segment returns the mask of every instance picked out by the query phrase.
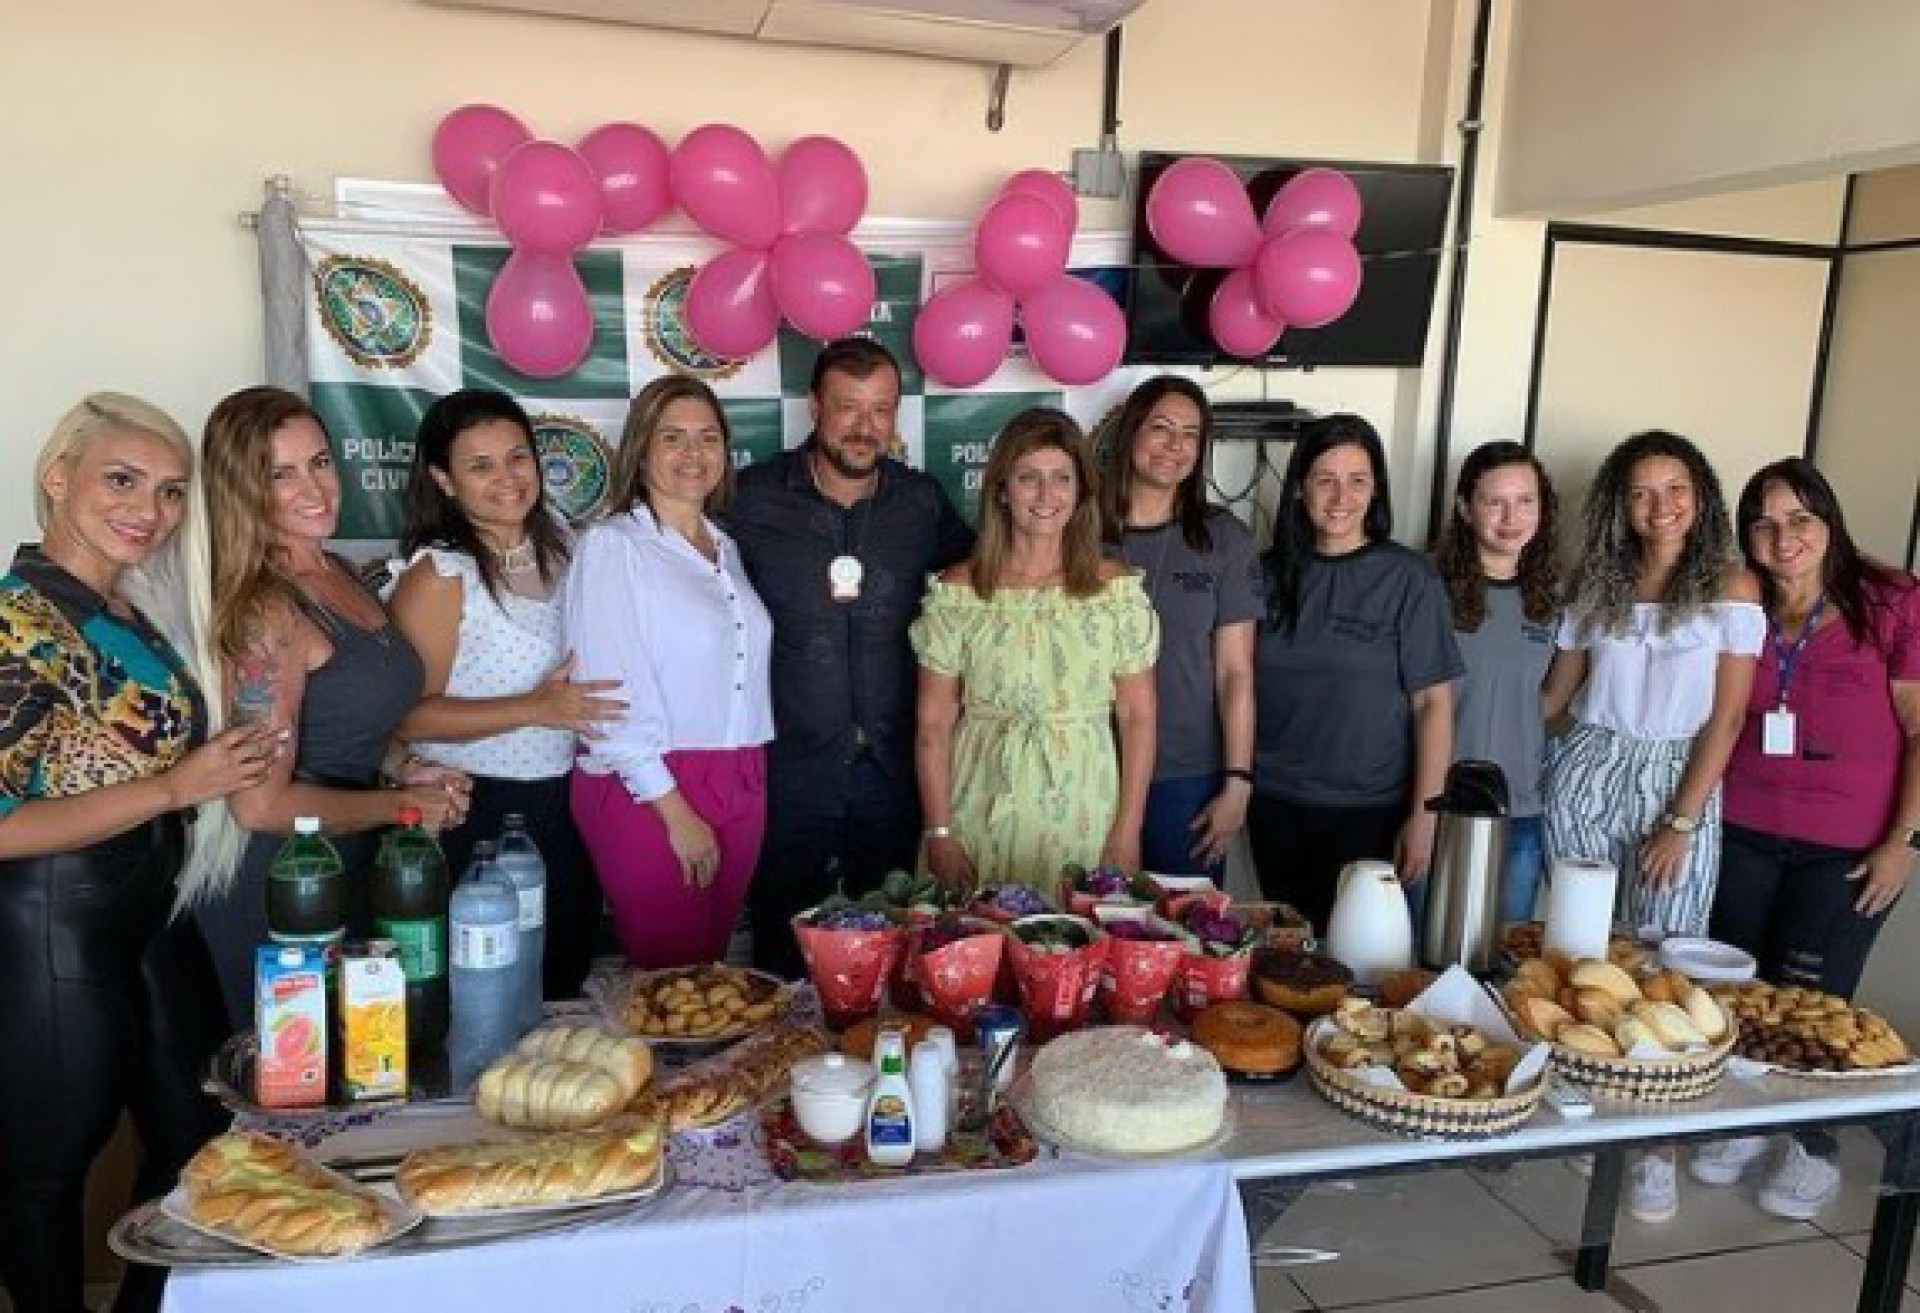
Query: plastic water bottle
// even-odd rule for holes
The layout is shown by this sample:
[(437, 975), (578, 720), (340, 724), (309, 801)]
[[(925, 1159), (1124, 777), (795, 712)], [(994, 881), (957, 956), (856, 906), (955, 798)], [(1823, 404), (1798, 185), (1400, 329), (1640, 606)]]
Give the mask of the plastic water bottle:
[(515, 972), (519, 943), (519, 896), (508, 879), (497, 869), (495, 844), (484, 841), (475, 845), (473, 860), (451, 898), (449, 914), (451, 944), (449, 1058), (455, 1089), (465, 1089), (494, 1059), (509, 1049), (525, 1030), (519, 1019)]
[(515, 971), (520, 1020), (529, 1029), (543, 1020), (542, 986), (546, 889), (546, 870), (543, 858), (527, 830), (523, 815), (507, 814), (499, 842), (497, 864), (516, 889), (519, 901), (518, 922), (520, 939)]

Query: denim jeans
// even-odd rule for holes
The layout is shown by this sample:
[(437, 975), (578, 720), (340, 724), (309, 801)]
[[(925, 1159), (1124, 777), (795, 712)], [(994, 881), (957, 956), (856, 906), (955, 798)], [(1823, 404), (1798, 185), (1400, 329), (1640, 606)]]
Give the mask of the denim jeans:
[(1220, 882), (1223, 863), (1204, 868), (1190, 853), (1196, 839), (1192, 823), (1218, 793), (1222, 779), (1217, 773), (1152, 781), (1148, 794), (1141, 833), (1141, 861), (1143, 870), (1168, 875), (1207, 875)]
[(1536, 816), (1511, 818), (1507, 828), (1505, 862), (1501, 886), (1500, 919), (1502, 923), (1532, 920), (1544, 869), (1543, 818)]
[(1868, 918), (1853, 910), (1863, 885), (1847, 876), (1861, 865), (1865, 853), (1803, 841), (1729, 824), (1724, 827), (1721, 870), (1709, 930), (1713, 937), (1746, 949), (1757, 959), (1760, 977), (1781, 984), (1809, 986), (1850, 999), (1857, 988), (1869, 953), (1887, 913)]

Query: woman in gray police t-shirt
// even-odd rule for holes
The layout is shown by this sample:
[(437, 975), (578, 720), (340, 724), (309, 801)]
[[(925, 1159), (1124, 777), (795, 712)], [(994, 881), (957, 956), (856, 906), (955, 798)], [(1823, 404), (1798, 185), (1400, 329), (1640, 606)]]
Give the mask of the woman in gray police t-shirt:
[(1155, 683), (1159, 710), (1155, 766), (1141, 836), (1142, 869), (1165, 874), (1207, 874), (1218, 880), (1225, 851), (1244, 824), (1252, 788), (1254, 623), (1263, 610), (1262, 574), (1251, 533), (1230, 511), (1206, 503), (1206, 479), (1213, 418), (1207, 397), (1195, 382), (1176, 375), (1160, 375), (1137, 386), (1110, 427), (1100, 491), (1106, 545), (1144, 574), (1145, 588), (1162, 625)]
[(1551, 656), (1558, 606), (1557, 501), (1551, 481), (1537, 459), (1521, 444), (1503, 441), (1480, 445), (1462, 463), (1450, 512), (1440, 533), (1435, 560), (1448, 594), (1454, 632), (1467, 669), (1456, 699), (1454, 758), (1491, 761), (1500, 767), (1508, 784), (1510, 811), (1500, 909), (1502, 922), (1531, 919), (1544, 869), (1540, 788), (1546, 737), (1540, 691)]

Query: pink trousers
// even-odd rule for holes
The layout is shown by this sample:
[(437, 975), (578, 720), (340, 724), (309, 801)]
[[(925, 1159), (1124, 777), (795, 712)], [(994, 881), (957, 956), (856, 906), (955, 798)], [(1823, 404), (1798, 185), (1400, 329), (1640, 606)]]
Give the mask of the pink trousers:
[(650, 969), (721, 961), (739, 918), (762, 842), (767, 812), (763, 748), (673, 751), (664, 758), (684, 799), (715, 833), (720, 855), (713, 881), (703, 889), (687, 881), (669, 840), (667, 829), (652, 804), (635, 801), (618, 775), (572, 772), (571, 809), (612, 910), (616, 931), (626, 956), (635, 967)]

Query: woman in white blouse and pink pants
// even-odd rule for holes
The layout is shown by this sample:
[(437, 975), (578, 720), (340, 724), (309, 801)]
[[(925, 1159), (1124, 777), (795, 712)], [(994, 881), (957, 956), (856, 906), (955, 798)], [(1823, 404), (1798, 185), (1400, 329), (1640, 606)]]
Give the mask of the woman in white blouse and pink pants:
[(576, 680), (620, 680), (631, 707), (624, 721), (584, 739), (572, 780), (572, 809), (610, 903), (618, 936), (629, 961), (643, 969), (711, 962), (724, 957), (763, 838), (766, 805), (763, 745), (774, 736), (769, 679), (770, 620), (743, 569), (736, 546), (709, 518), (731, 487), (731, 439), (725, 415), (711, 389), (695, 379), (669, 375), (647, 386), (632, 402), (615, 464), (610, 504), (621, 508), (585, 531), (565, 588), (568, 644), (577, 657)]

